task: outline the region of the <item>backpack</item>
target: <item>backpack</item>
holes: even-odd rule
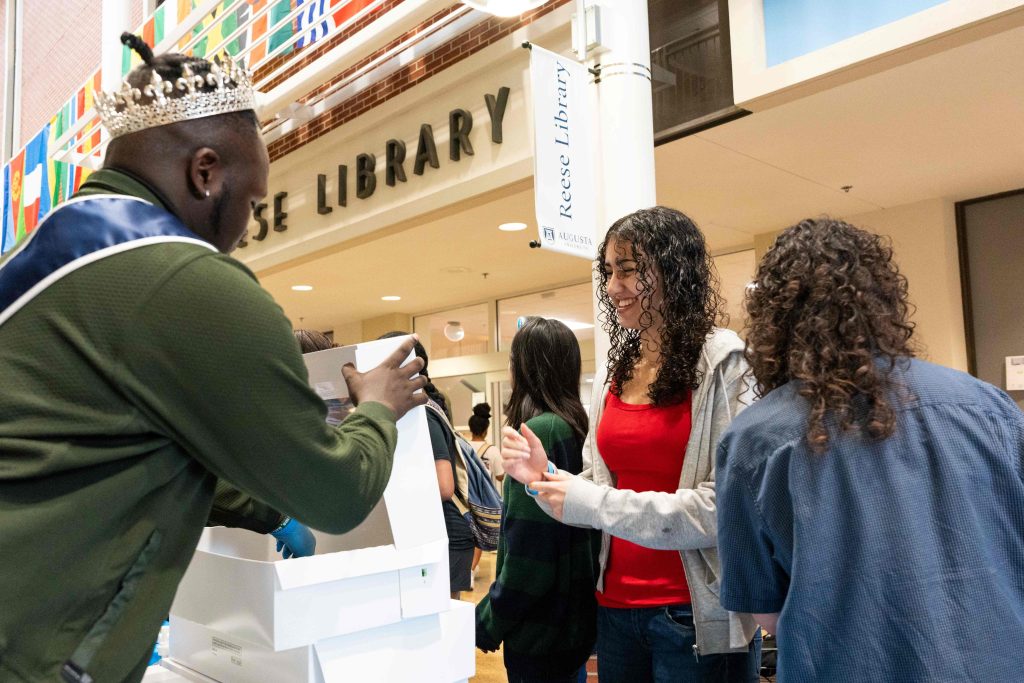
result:
[[[494,470],[494,465],[486,455],[494,445],[485,442],[482,450],[476,450],[477,454],[481,462],[487,471],[489,479],[499,495],[499,499],[503,499],[502,484],[497,479]],[[500,454],[497,456],[500,458]]]
[[[472,445],[455,431],[443,410],[434,401],[428,401],[426,407],[440,417],[442,422],[453,437],[459,452],[455,462],[456,481],[454,502],[469,524],[474,536],[476,546],[482,550],[492,551],[497,549],[501,526],[502,513],[500,497],[490,478],[489,470],[481,461]]]

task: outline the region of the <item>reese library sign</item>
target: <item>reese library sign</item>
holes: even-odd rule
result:
[[[432,125],[424,122],[420,127],[415,150],[411,156],[404,140],[393,138],[385,142],[385,156],[382,165],[373,153],[359,153],[351,167],[347,163],[337,165],[337,184],[329,188],[326,173],[317,173],[316,180],[317,213],[323,215],[332,213],[335,209],[348,207],[352,196],[357,200],[365,200],[377,193],[380,177],[389,188],[410,181],[407,169],[415,176],[423,176],[429,168],[440,169],[440,162]],[[240,248],[247,246],[247,240],[263,241],[273,232],[287,231],[287,192],[274,193],[272,203],[260,203],[254,209],[253,216],[259,228],[239,243]],[[472,113],[458,107],[451,110],[448,117],[448,160],[458,162],[466,155],[472,156],[474,152],[469,136],[474,124]],[[493,144],[502,144],[502,126],[510,91],[509,87],[501,87],[496,94],[485,93],[484,98],[490,120],[490,139]]]

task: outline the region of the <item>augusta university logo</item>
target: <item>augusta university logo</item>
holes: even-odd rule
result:
[[[555,233],[553,228],[542,226],[542,232],[543,238],[546,242],[555,243]]]

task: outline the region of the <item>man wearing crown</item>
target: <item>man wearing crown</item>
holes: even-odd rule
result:
[[[312,391],[288,319],[245,267],[227,256],[245,232],[252,205],[267,193],[268,159],[254,111],[254,93],[248,76],[240,66],[169,54],[157,57],[134,36],[123,37],[144,59],[117,94],[100,96],[98,109],[112,137],[103,169],[92,175],[78,196],[51,212],[32,235],[0,263],[0,623],[0,681],[59,681],[110,683],[141,680],[157,634],[207,518],[218,477],[308,525],[337,534],[355,527],[377,503],[389,478],[397,435],[395,420],[423,400],[419,360],[399,367],[412,348],[408,343],[380,367],[365,374],[342,370],[359,407],[339,428],[327,426],[323,401]]]

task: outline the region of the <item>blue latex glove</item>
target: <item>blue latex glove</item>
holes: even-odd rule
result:
[[[312,556],[315,551],[316,541],[314,536],[308,528],[296,520],[289,518],[284,526],[270,533],[277,539],[276,549],[286,559],[297,557],[303,557]]]

